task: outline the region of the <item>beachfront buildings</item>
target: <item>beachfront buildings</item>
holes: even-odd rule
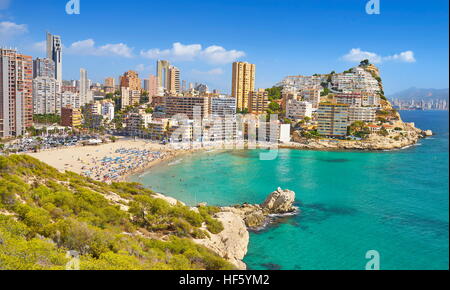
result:
[[[74,128],[79,127],[82,125],[82,115],[81,110],[76,108],[73,108],[70,106],[66,107],[61,108],[61,124],[62,126]]]
[[[300,101],[296,99],[291,99],[287,101],[286,108],[286,117],[293,120],[302,120],[306,118],[304,117],[312,118],[313,110],[313,105],[309,102],[304,101]]]
[[[234,62],[232,66],[232,97],[236,98],[237,108],[238,111],[249,110],[249,97],[251,92],[255,91],[255,80],[256,68],[255,64],[251,64],[246,62]]]
[[[121,87],[121,108],[124,109],[129,106],[133,106],[139,104],[140,102],[141,95],[141,91],[139,90],[130,90],[130,88],[126,87]]]
[[[165,110],[167,118],[171,118],[176,115],[181,116],[187,116],[184,118],[193,119],[194,117],[194,112],[197,108],[198,118],[202,118],[208,116],[210,104],[210,98],[206,97],[186,96],[169,96],[165,98]]]
[[[268,93],[267,91],[263,89],[259,89],[259,90],[250,92],[248,98],[248,104],[246,108],[246,110],[247,108],[249,113],[256,114],[265,114],[268,108],[269,100]]]
[[[59,86],[59,82],[54,78],[48,77],[38,77],[33,79],[33,114],[61,114],[61,95]]]
[[[347,136],[347,129],[349,125],[348,116],[349,118],[349,106],[346,104],[320,103],[318,111],[318,133],[323,136],[338,137]]]
[[[93,100],[93,96],[91,91],[90,88],[90,83],[88,77],[87,71],[81,67],[80,72],[79,91],[80,100],[81,106],[83,106],[88,103],[89,103]]]
[[[62,44],[61,37],[56,35],[53,35],[49,33],[47,33],[46,49],[47,54],[47,58],[52,60],[54,63],[54,76],[59,84],[59,87],[62,88],[63,77],[62,70],[62,49],[63,45]]]
[[[20,136],[24,134],[27,128],[31,127],[33,123],[32,78],[33,80],[33,66],[32,57],[18,53],[15,49],[6,49],[0,48],[0,138],[4,138]]]
[[[230,116],[234,116],[236,112],[236,99],[231,97],[220,96],[218,97],[212,97],[210,100],[210,112],[211,116],[217,116],[221,117]]]

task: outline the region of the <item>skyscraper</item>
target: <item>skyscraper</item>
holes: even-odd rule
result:
[[[156,76],[154,75],[150,75],[149,80],[149,85],[148,92],[150,97],[152,97],[157,96],[158,92],[158,80]]]
[[[62,82],[63,78],[62,71],[62,46],[61,37],[47,33],[47,58],[53,60],[55,64],[55,77],[59,84],[59,87],[62,88]]]
[[[232,68],[232,96],[236,98],[237,104],[237,109],[241,111],[245,109],[249,109],[249,93],[255,91],[255,77],[256,65],[245,62],[234,62]]]
[[[26,128],[31,127],[33,122],[32,86],[32,72],[33,70],[32,57],[20,54],[16,50],[10,49],[4,49],[0,48],[0,138],[19,136],[25,133]]]
[[[167,85],[166,89],[168,90],[170,94],[178,94],[181,92],[180,77],[180,71],[177,67],[171,66],[170,65],[168,72]]]
[[[55,63],[52,59],[46,58],[36,58],[33,62],[33,78],[44,77],[55,78]]]
[[[169,71],[170,64],[168,61],[164,60],[158,60],[157,63],[157,82],[158,88],[168,89],[167,88],[167,82]]]
[[[61,114],[61,95],[59,87],[59,83],[54,78],[46,77],[38,77],[33,80],[33,114]]]
[[[81,67],[80,72],[80,78],[79,91],[81,106],[83,106],[88,103],[92,101],[92,96],[91,94],[87,71]]]

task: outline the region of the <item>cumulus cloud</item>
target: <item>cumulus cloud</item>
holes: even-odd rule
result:
[[[401,53],[388,56],[382,56],[374,52],[364,51],[359,48],[353,48],[347,54],[342,57],[343,60],[350,62],[359,62],[367,58],[371,63],[377,64],[388,61],[395,61],[411,63],[415,62],[416,60],[414,56],[414,52],[409,50]]]
[[[212,64],[226,64],[235,61],[239,58],[245,56],[245,52],[234,50],[227,50],[220,46],[213,45],[203,49],[201,44],[193,44],[185,45],[178,42],[173,44],[172,48],[163,50],[159,49],[150,49],[146,51],[142,50],[140,54],[143,57],[151,59],[166,58],[171,60],[180,61],[185,61],[202,60]]]
[[[66,52],[72,54],[84,55],[101,56],[118,56],[122,57],[129,58],[133,57],[133,52],[132,54],[133,49],[122,43],[114,44],[107,44],[102,46],[96,47],[94,39],[88,39],[79,41],[72,43],[68,48],[67,46]]]
[[[7,21],[2,21],[4,22],[0,22],[0,36],[3,40],[4,39],[19,35],[24,34],[28,32],[28,28],[27,25],[23,24],[17,24],[13,22]]]

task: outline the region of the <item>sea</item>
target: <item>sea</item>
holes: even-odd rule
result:
[[[333,152],[280,149],[275,160],[268,161],[260,159],[261,150],[213,151],[198,153],[162,164],[132,178],[155,191],[174,197],[190,205],[206,202],[210,205],[225,206],[245,203],[261,203],[268,195],[279,187],[296,191],[296,205],[301,209],[298,215],[279,218],[261,231],[251,232],[248,253],[244,260],[250,270],[314,270],[318,269],[341,270],[364,270],[376,260],[378,267],[383,270],[412,269],[449,269],[449,116],[447,111],[401,111],[403,121],[414,122],[420,129],[430,129],[436,134],[406,149],[380,152]]]

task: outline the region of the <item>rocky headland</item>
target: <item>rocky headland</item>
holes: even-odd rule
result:
[[[224,258],[235,265],[238,269],[245,270],[246,266],[242,260],[245,256],[247,252],[249,240],[249,231],[252,230],[256,231],[261,229],[274,220],[275,216],[280,216],[298,213],[299,209],[293,206],[295,199],[295,192],[288,190],[283,190],[280,188],[270,194],[263,203],[254,205],[248,204],[238,205],[230,207],[222,207],[221,212],[217,213],[214,217],[223,223],[224,229],[220,234],[210,234],[209,238],[193,240],[196,242],[214,251]]]

